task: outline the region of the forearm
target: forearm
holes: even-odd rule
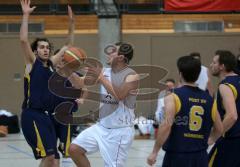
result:
[[[156,154],[158,153],[160,149],[167,139],[169,135],[171,130],[171,126],[169,125],[167,125],[169,124],[165,122],[161,124],[158,131],[158,135],[156,141],[154,145],[153,151],[152,152]]]
[[[71,82],[72,86],[78,89],[80,89],[84,87],[84,77],[79,77],[77,74],[73,73],[73,74],[69,76],[68,80]]]
[[[74,35],[75,23],[74,19],[70,19],[72,20],[69,20],[68,35],[67,41],[66,44],[68,46],[70,46],[74,44]]]
[[[81,91],[80,97],[79,98],[75,100],[78,104],[83,104],[88,95],[88,91],[87,88],[82,88]]]
[[[53,64],[54,65],[58,64],[61,60],[62,62],[62,58],[64,54],[64,53],[67,49],[68,47],[67,46],[63,46],[60,50],[60,51],[55,54],[55,55],[50,58]]]
[[[86,99],[88,96],[88,89],[86,88],[82,88],[82,92],[81,97],[82,99]]]
[[[28,42],[28,26],[29,14],[24,14],[22,18],[22,22],[20,32],[20,40],[23,42]]]
[[[138,84],[138,79],[139,81],[138,75],[128,75],[125,79],[123,83],[119,86],[114,85],[114,84],[107,79],[101,74],[100,75],[98,81],[103,85],[108,92],[109,93],[113,96],[114,96],[114,98],[118,100],[122,100],[126,98],[129,94],[137,94]]]
[[[99,80],[99,83],[103,85],[107,91],[109,93],[113,96],[114,96],[115,99],[120,100],[121,100],[121,97],[119,97],[119,93],[117,92],[118,90],[119,89],[115,88],[114,87],[110,81],[105,78],[103,77],[105,76],[100,76],[98,82]]]
[[[217,140],[222,134],[218,132],[214,127],[210,134],[209,139],[210,139],[212,143],[211,144],[215,143]]]
[[[223,125],[224,133],[225,133],[233,126],[236,121],[236,119],[229,116],[226,116],[223,121]]]

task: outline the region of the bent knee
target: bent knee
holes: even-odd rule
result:
[[[55,155],[49,155],[43,158],[47,161],[54,161],[55,159]]]
[[[75,154],[79,154],[77,155],[81,154],[85,154],[86,152],[84,149],[79,146],[75,144],[71,144],[69,147],[69,151],[68,149],[70,156],[71,156]]]

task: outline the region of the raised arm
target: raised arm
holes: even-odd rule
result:
[[[28,23],[30,14],[33,12],[36,7],[30,7],[30,0],[20,0],[23,13],[22,22],[20,32],[20,39],[22,48],[24,52],[24,56],[25,64],[30,64],[34,63],[34,62],[36,58],[31,48],[28,38]]]
[[[70,46],[74,44],[74,38],[75,22],[75,17],[73,12],[72,11],[71,7],[68,5],[68,13],[69,21],[68,34],[68,38],[66,44],[68,46]]]
[[[51,57],[51,60],[55,66],[57,64],[62,60],[62,57],[65,51],[68,47],[69,46],[73,45],[74,43],[74,34],[75,24],[75,20],[74,13],[73,13],[71,8],[68,4],[68,15],[69,19],[68,34],[67,40],[65,44],[60,50],[60,51],[56,53],[56,55]]]

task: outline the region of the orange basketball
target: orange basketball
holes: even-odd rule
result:
[[[86,55],[85,51],[82,49],[75,47],[69,47],[65,52],[63,56],[63,60],[67,65],[68,63],[68,66],[75,69],[76,68],[77,68],[83,63],[87,56]]]

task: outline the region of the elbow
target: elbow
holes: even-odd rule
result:
[[[125,100],[126,98],[126,96],[122,95],[115,95],[115,98],[119,101]]]
[[[231,118],[232,122],[236,123],[235,122],[237,121],[238,117],[237,113],[233,114],[232,114],[230,118]]]
[[[238,117],[237,111],[235,111],[230,113],[229,114],[229,118],[233,124],[234,123],[237,121]]]
[[[20,42],[23,44],[27,43],[29,41],[27,39],[21,36],[20,37]]]
[[[238,118],[238,117],[237,113],[233,113],[229,115],[228,118],[227,118],[229,123],[233,125],[234,125]]]
[[[115,92],[111,92],[113,93],[109,93],[118,101],[121,101],[125,99],[125,96],[119,94]]]
[[[231,110],[233,111],[226,112],[225,117],[224,115],[224,119],[228,120],[229,124],[231,122],[233,125],[238,119],[238,115],[236,110]]]
[[[28,42],[28,35],[25,33],[21,31],[23,30],[20,30],[20,34],[19,37],[21,42],[24,43]]]
[[[121,101],[125,99],[124,97],[123,97],[120,96],[116,97],[118,101]]]

